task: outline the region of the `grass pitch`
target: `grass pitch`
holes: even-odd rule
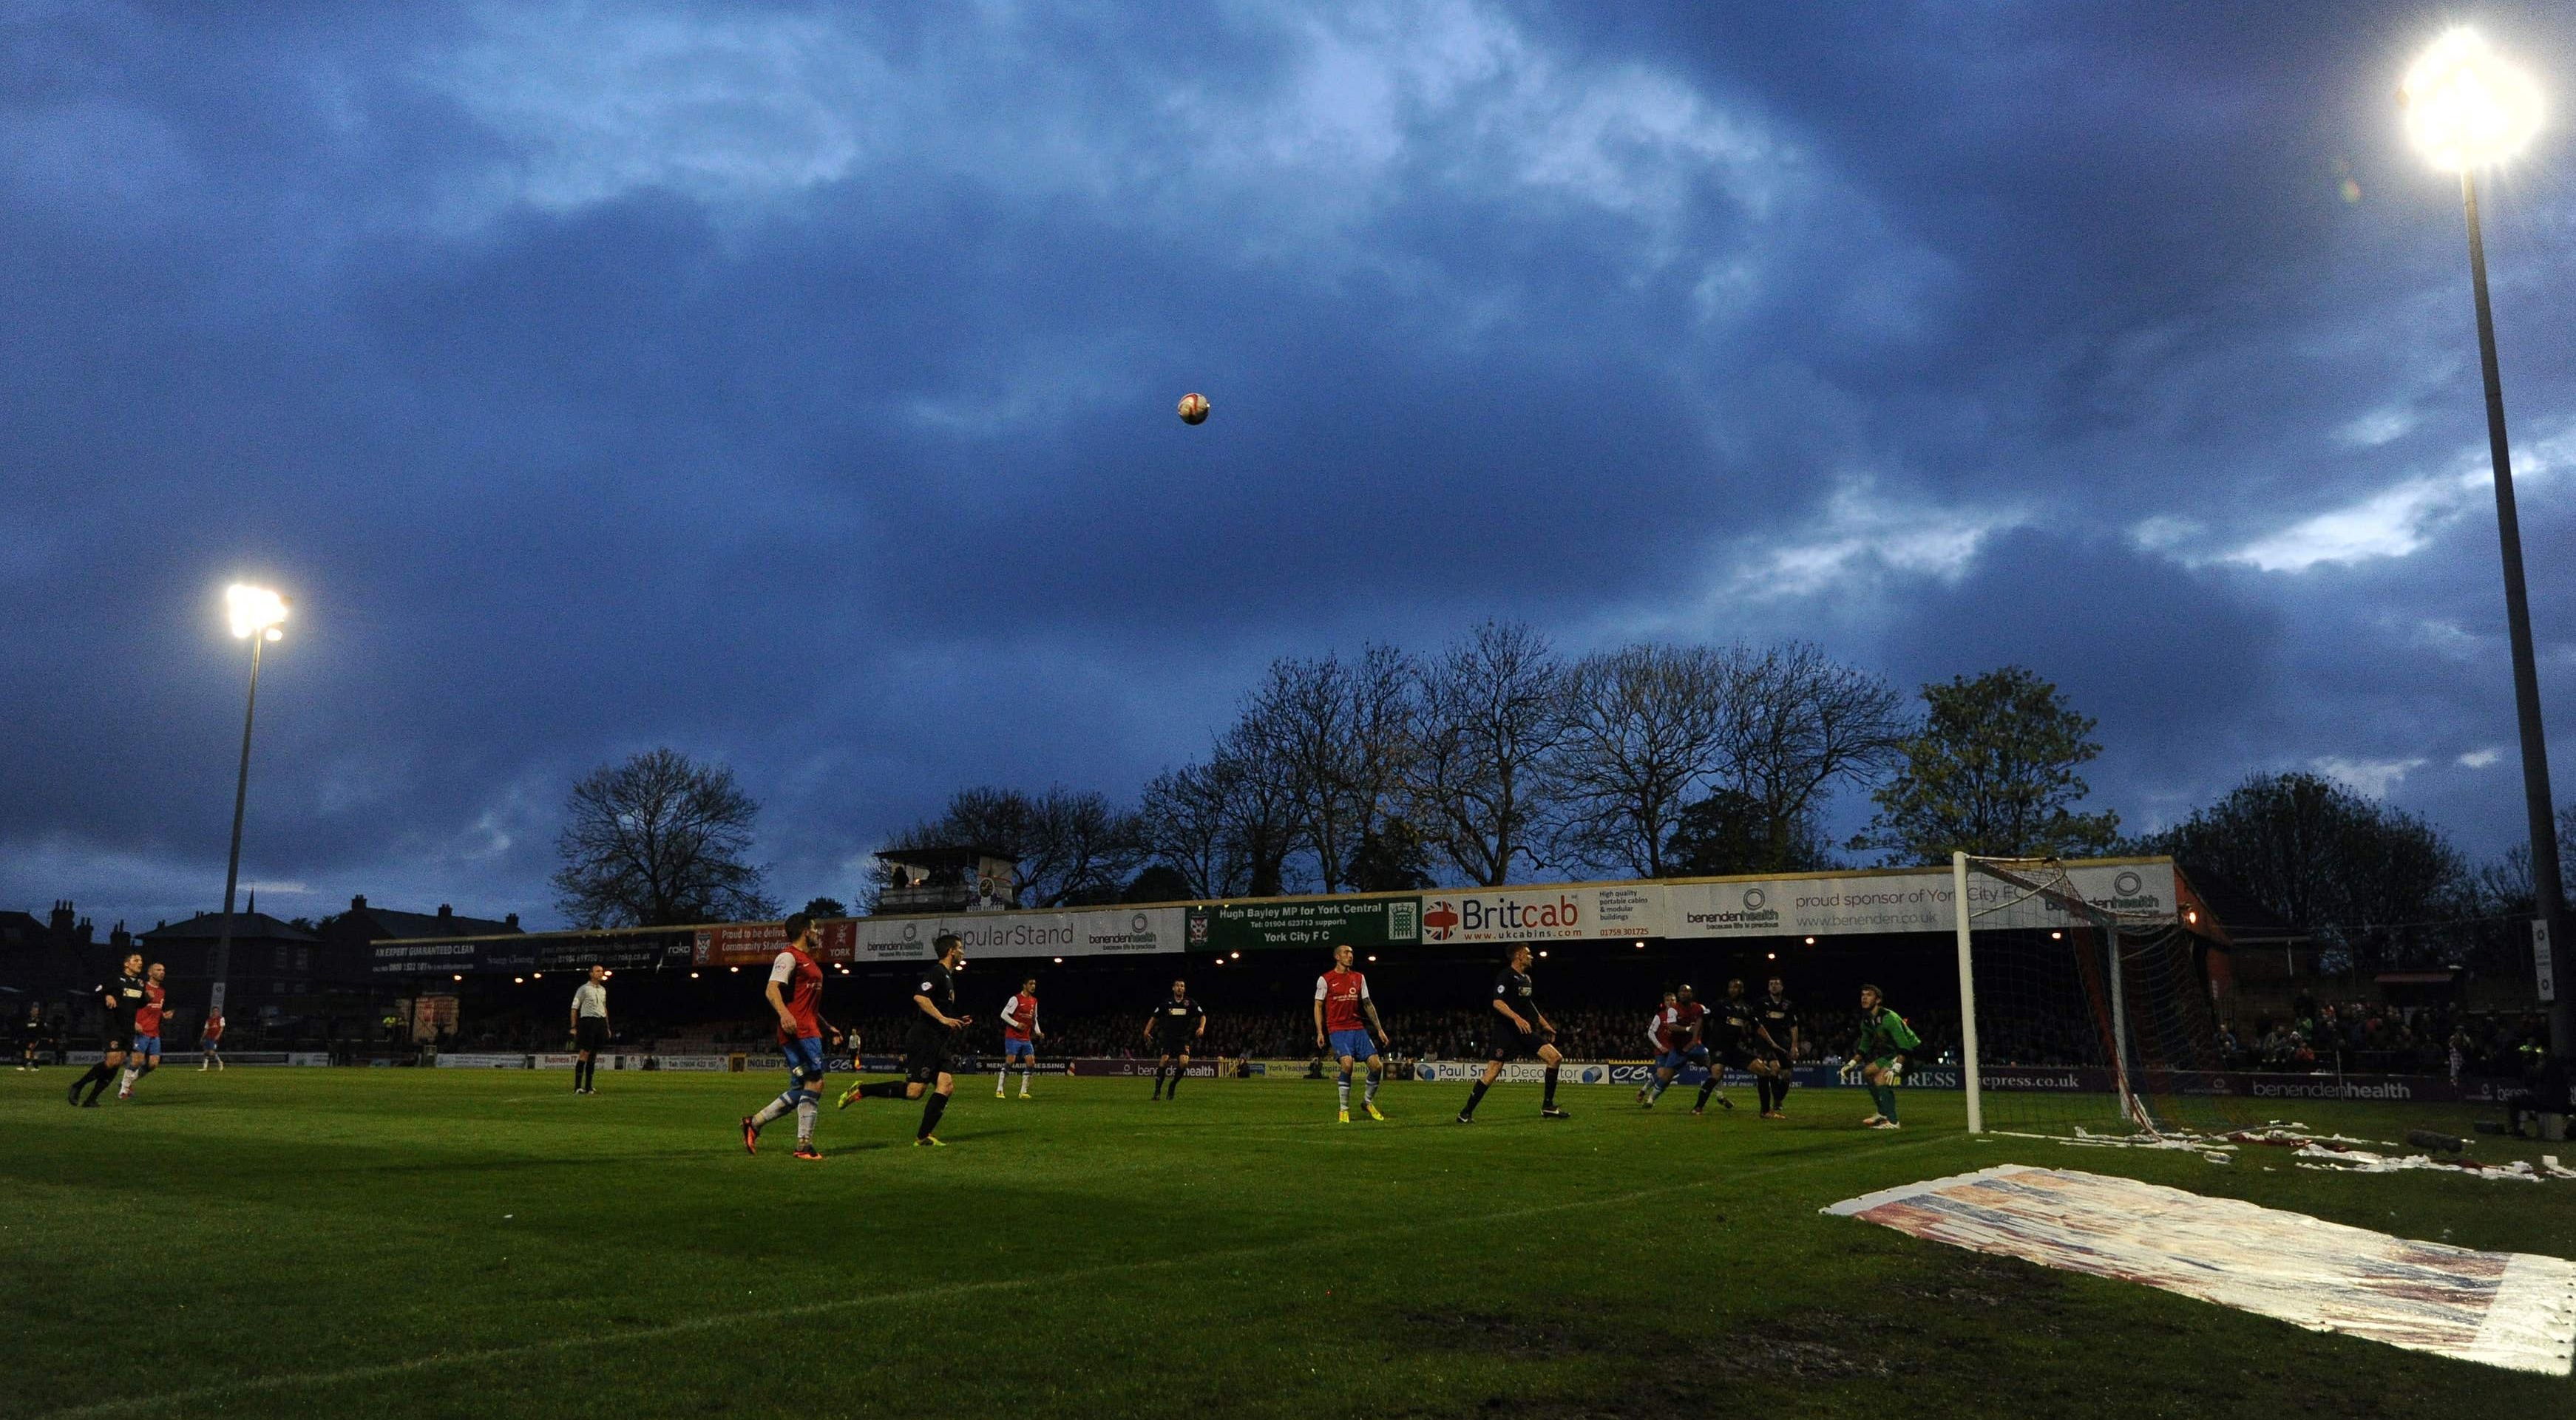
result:
[[[1381,1097],[1391,1122],[1336,1125],[1329,1083],[1196,1081],[1158,1105],[1146,1080],[1041,1080],[1035,1100],[994,1099],[988,1077],[962,1079],[938,1152],[909,1147],[919,1107],[871,1100],[823,1117],[824,1163],[792,1162],[786,1121],[747,1159],[733,1123],[779,1087],[771,1076],[606,1075],[600,1096],[575,1098],[561,1072],[245,1070],[159,1073],[129,1105],[70,1111],[60,1095],[76,1070],[0,1074],[0,1277],[12,1302],[0,1414],[664,1415],[1319,1417],[1781,1415],[2565,1414],[2576,1386],[2300,1330],[2133,1286],[1971,1255],[1816,1211],[1868,1189],[2010,1161],[2115,1172],[2466,1247],[2576,1253],[2576,1188],[2420,1175],[2327,1177],[2250,1148],[2242,1163],[1963,1137],[1956,1096],[1907,1092],[1904,1133],[1859,1132],[1860,1091],[1800,1090],[1788,1122],[1686,1114],[1687,1091],[1642,1114],[1624,1087],[1566,1088],[1571,1121],[1541,1122],[1535,1086],[1498,1086],[1471,1128],[1451,1124],[1463,1086],[1397,1083]],[[2465,1118],[2401,1106],[2300,1106],[2308,1123],[2383,1139]]]

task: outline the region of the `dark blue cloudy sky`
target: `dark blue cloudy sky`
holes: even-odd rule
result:
[[[0,12],[0,902],[152,921],[218,902],[244,658],[219,621],[227,581],[267,579],[298,601],[265,683],[244,871],[269,911],[320,914],[348,897],[551,919],[552,838],[569,781],[605,759],[664,741],[732,764],[759,799],[780,894],[847,893],[879,836],[978,780],[1132,790],[1201,746],[1262,662],[1382,637],[1426,649],[1484,616],[1529,618],[1573,651],[1639,638],[1807,637],[1907,684],[2018,659],[2057,679],[2103,726],[2096,800],[2152,828],[2256,770],[2315,766],[2435,819],[2481,856],[2519,832],[2510,695],[2457,190],[2405,149],[2392,94],[2408,59],[2448,22],[2471,20],[2576,101],[2576,12],[2564,6],[1347,6],[250,5],[26,3]],[[2576,122],[2562,121],[2490,189],[2489,236],[2560,781],[2576,789]],[[1216,402],[1199,430],[1170,414],[1189,388]]]

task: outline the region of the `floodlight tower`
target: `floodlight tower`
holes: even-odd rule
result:
[[[2464,206],[2501,548],[2538,930],[2552,951],[2540,988],[2555,997],[2551,1012],[2551,1049],[2563,1060],[2576,1051],[2576,982],[2562,965],[2571,946],[2563,930],[2565,911],[2528,601],[2475,182],[2476,170],[2500,164],[2526,148],[2540,126],[2543,104],[2535,81],[2497,54],[2476,31],[2461,26],[2444,33],[2407,73],[2399,94],[2409,136],[2436,168],[2459,173]]]
[[[256,694],[264,643],[282,639],[281,623],[288,617],[288,603],[272,590],[237,583],[227,589],[226,600],[233,636],[250,641],[252,650],[250,678],[233,816],[221,932],[211,965],[210,1015],[223,1014],[234,923],[234,910]]]

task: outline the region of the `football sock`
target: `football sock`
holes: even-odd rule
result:
[[[1765,1073],[1755,1075],[1760,1110],[1769,1113],[1773,1107],[1773,1088],[1770,1076]]]
[[[1472,1086],[1470,1098],[1462,1113],[1471,1115],[1484,1097],[1489,1087],[1484,1081],[1480,1080]]]
[[[756,1129],[762,1127],[795,1109],[797,1102],[797,1091],[784,1091],[753,1116],[753,1124]]]
[[[71,1088],[74,1093],[107,1076],[110,1068],[101,1063],[90,1067]]]
[[[1001,1070],[997,1071],[997,1078],[996,1082],[997,1094],[1005,1091],[1008,1072],[1006,1065]]]
[[[94,1102],[103,1093],[114,1078],[113,1072],[102,1066],[95,1082],[90,1087],[86,1102]]]
[[[132,1087],[140,1075],[139,1067],[128,1065],[123,1070],[118,1079],[119,1088],[121,1093],[130,1091]]]
[[[1648,1102],[1659,1100],[1660,1096],[1669,1088],[1670,1080],[1659,1076],[1651,1081],[1648,1090]]]
[[[928,1138],[934,1133],[948,1101],[948,1096],[933,1091],[928,1096],[917,1138]]]
[[[1178,1085],[1182,1077],[1182,1066],[1176,1065],[1171,1069],[1171,1077],[1166,1094],[1166,1098],[1176,1098]]]
[[[1343,1113],[1347,1113],[1349,1106],[1352,1080],[1349,1070],[1344,1070],[1338,1077],[1337,1089],[1339,1108]]]
[[[819,1109],[817,1098],[809,1093],[796,1104],[797,1137],[800,1144],[811,1144]]]
[[[1879,1111],[1886,1118],[1892,1121],[1897,1118],[1897,1107],[1894,1089],[1891,1085],[1881,1084],[1874,1092],[1879,1102]]]
[[[1713,1066],[1711,1077],[1700,1087],[1694,1108],[1703,1108],[1718,1087],[1718,1077]],[[1767,1089],[1765,1093],[1767,1101]]]
[[[1543,1108],[1553,1108],[1559,1077],[1559,1070],[1557,1066],[1551,1065],[1546,1068],[1544,1079]]]
[[[1784,1109],[1786,1097],[1789,1091],[1790,1079],[1784,1067],[1782,1072],[1772,1077],[1773,1107],[1775,1111]]]
[[[1166,1072],[1165,1067],[1158,1065],[1154,1074],[1154,1096],[1157,1100],[1162,1096]]]
[[[1367,1079],[1365,1087],[1364,1102],[1372,1105],[1380,1087],[1382,1076],[1382,1072],[1371,1072]]]
[[[1035,1072],[1033,1064],[1024,1067],[1021,1079],[1021,1094],[1026,1095],[1029,1091],[1032,1079]]]
[[[860,1087],[857,1092],[861,1098],[903,1098],[905,1093],[906,1083],[900,1080],[869,1083]]]

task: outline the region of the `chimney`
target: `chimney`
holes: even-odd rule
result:
[[[123,920],[119,920],[111,930],[110,945],[119,949],[131,949],[136,941]]]
[[[515,932],[520,926],[518,914],[512,912],[505,916],[505,925]]]
[[[78,921],[74,929],[74,936],[81,945],[86,946],[93,942],[95,934],[94,923],[84,915]]]
[[[361,911],[367,909],[367,899],[363,894],[353,895],[349,908],[353,911]]]
[[[69,936],[73,930],[75,914],[72,900],[56,900],[49,916],[49,926],[56,936]]]
[[[451,904],[439,904],[436,913],[437,917],[443,919],[451,918],[454,914]]]

